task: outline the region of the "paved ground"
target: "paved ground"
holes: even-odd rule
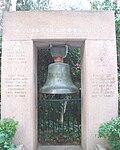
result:
[[[37,150],[82,150],[81,146],[77,146],[72,145],[68,146],[39,146]]]

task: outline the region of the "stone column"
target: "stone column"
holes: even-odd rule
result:
[[[3,0],[0,0],[0,32],[2,32],[2,23],[3,17],[2,19],[3,11]]]
[[[113,40],[86,40],[84,45],[82,49],[82,72],[81,76],[82,84],[82,115],[82,142],[83,150],[94,150],[95,146],[97,143],[105,145],[105,141],[98,139],[98,129],[100,124],[108,121],[112,118],[117,116],[118,114],[118,105],[117,88],[118,90],[117,83],[117,67],[116,46],[116,42]]]
[[[2,118],[11,117],[9,118],[14,118],[14,120],[18,121],[18,123],[17,132],[15,136],[15,140],[14,140],[16,144],[22,144],[26,146],[26,150],[34,150],[36,149],[37,139],[37,125],[36,121],[37,117],[37,106],[36,95],[37,97],[36,90],[37,92],[36,86],[37,88],[36,75],[37,75],[36,70],[37,66],[35,54],[36,52],[34,49],[32,41],[11,41],[7,42],[3,42],[2,73],[2,93],[1,97],[2,101]]]

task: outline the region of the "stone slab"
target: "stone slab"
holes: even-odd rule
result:
[[[81,146],[77,146],[73,145],[67,146],[62,145],[58,146],[39,146],[37,150],[82,150]]]
[[[37,110],[36,89],[37,85],[35,73],[35,69],[37,68],[36,62],[36,57],[33,57],[35,52],[33,48],[33,42],[29,41],[21,41],[23,42],[17,41],[9,41],[3,43],[2,47],[3,45],[2,62],[2,70],[1,93],[1,114],[2,118],[14,118],[14,120],[18,121],[17,131],[14,138],[14,141],[17,145],[22,144],[28,149],[26,150],[34,150],[36,146],[37,142]]]
[[[82,103],[81,101],[82,117],[82,145],[84,150],[93,150],[95,147],[96,143],[98,143],[105,146],[106,145],[106,141],[98,138],[98,131],[100,124],[101,124],[110,120],[118,115],[118,96],[117,69],[117,62],[116,49],[116,45],[115,41],[107,40],[86,40],[85,43],[84,47],[82,50],[83,55],[82,58],[81,67],[82,65],[81,72],[81,90],[82,96],[81,94]]]
[[[73,39],[103,39],[114,39],[115,41],[115,31],[114,16],[114,12],[112,11],[101,11],[97,12],[91,11],[41,11],[43,12],[35,11],[18,11],[16,12],[5,12],[4,15],[4,22],[3,27],[4,25],[3,36],[3,41],[10,40],[29,40],[34,39],[32,40],[41,39],[59,39],[57,40],[64,39],[68,40]],[[13,21],[8,21],[10,20],[7,18],[9,18]]]
[[[105,148],[101,145],[97,144],[95,147],[95,150],[108,150]]]
[[[18,145],[16,148],[16,150],[25,150],[25,149],[24,145]]]

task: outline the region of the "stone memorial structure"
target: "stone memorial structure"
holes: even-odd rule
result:
[[[2,98],[1,96],[2,104],[2,117],[11,117],[19,122],[18,129],[14,140],[17,144],[21,144],[25,145],[26,150],[36,150],[38,145],[37,136],[37,98],[37,49],[48,46],[50,43],[55,44],[67,44],[73,47],[80,47],[82,59],[81,60],[81,93],[82,133],[82,146],[83,150],[94,150],[96,144],[101,144],[105,146],[106,141],[98,139],[97,135],[99,126],[100,124],[109,120],[113,117],[116,117],[118,112],[118,103],[117,99],[118,95],[117,90],[117,67],[116,46],[116,42],[114,18],[114,13],[111,11],[100,12],[82,11],[51,11],[49,12],[6,12],[4,15],[4,19],[2,59],[2,81],[1,90]]]

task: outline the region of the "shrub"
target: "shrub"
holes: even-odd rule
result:
[[[120,117],[120,93],[119,91],[118,102],[118,111]]]
[[[98,133],[100,138],[102,137],[106,139],[107,139],[109,145],[112,150],[120,150],[120,117],[116,117],[118,118],[110,119],[112,120],[106,123],[103,123],[100,127]]]
[[[14,136],[16,132],[16,127],[18,123],[12,119],[11,119],[5,118],[7,119],[1,119],[0,122],[0,150],[16,150],[16,145],[12,143],[12,139]]]

